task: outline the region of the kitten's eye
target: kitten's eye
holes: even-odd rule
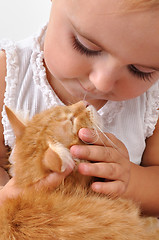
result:
[[[72,123],[73,125],[75,117],[73,115],[70,119],[70,120]]]

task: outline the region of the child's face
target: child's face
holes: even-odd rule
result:
[[[111,100],[116,101],[129,99],[140,95],[148,89],[159,77],[159,13],[151,11],[144,12],[124,13],[120,14],[119,0],[54,0],[49,23],[46,35],[44,49],[45,61],[48,68],[52,75],[52,85],[63,89],[63,95],[75,100],[83,99],[85,97],[87,101],[97,103],[103,103],[107,100]]]

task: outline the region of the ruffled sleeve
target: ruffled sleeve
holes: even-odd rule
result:
[[[0,41],[0,50],[5,50],[6,56],[6,63],[7,73],[5,78],[6,84],[6,89],[4,97],[4,104],[13,109],[15,109],[15,101],[16,89],[18,78],[19,69],[18,64],[18,56],[16,50],[16,46],[13,41],[7,40],[4,40]],[[13,146],[14,140],[14,136],[5,111],[5,109],[3,106],[2,117],[2,123],[4,128],[5,144],[11,146]]]
[[[44,53],[43,48],[44,42],[44,38],[47,27],[47,25],[44,25],[38,34],[34,36],[33,41],[33,50],[31,58],[31,63],[33,71],[33,80],[35,84],[41,92],[44,98],[45,103],[47,107],[48,108],[49,108],[55,105],[64,105],[62,102],[55,93],[51,87],[47,79],[46,72],[46,70],[44,66]]]
[[[152,135],[159,116],[159,80],[145,93],[146,97],[146,106],[145,119],[145,123],[144,128],[145,138],[150,137]]]

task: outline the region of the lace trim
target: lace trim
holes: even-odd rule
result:
[[[11,146],[13,146],[14,142],[14,135],[12,134],[12,130],[8,119],[5,110],[5,105],[13,109],[16,107],[14,106],[15,102],[16,88],[17,85],[19,69],[18,64],[18,58],[15,45],[12,41],[4,39],[0,43],[0,48],[1,50],[5,50],[6,56],[6,62],[7,74],[5,78],[6,84],[6,88],[4,96],[4,104],[2,114],[2,122],[4,129],[5,144]]]
[[[31,58],[31,63],[33,71],[33,79],[36,85],[38,86],[44,97],[45,102],[47,107],[49,108],[54,105],[64,105],[60,99],[57,96],[51,87],[47,79],[46,72],[43,61],[44,59],[43,47],[44,38],[47,26],[44,26],[38,35],[34,37],[33,42],[34,40],[33,52]]]
[[[145,138],[150,137],[153,133],[154,129],[155,131],[155,126],[157,122],[159,115],[159,79],[146,93],[146,106],[145,119],[145,123],[144,130]]]

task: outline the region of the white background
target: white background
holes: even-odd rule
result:
[[[51,1],[49,0],[0,0],[0,40],[3,38],[9,38],[13,40],[20,40],[29,36],[33,33],[37,31],[41,26],[48,22],[51,6]]]

